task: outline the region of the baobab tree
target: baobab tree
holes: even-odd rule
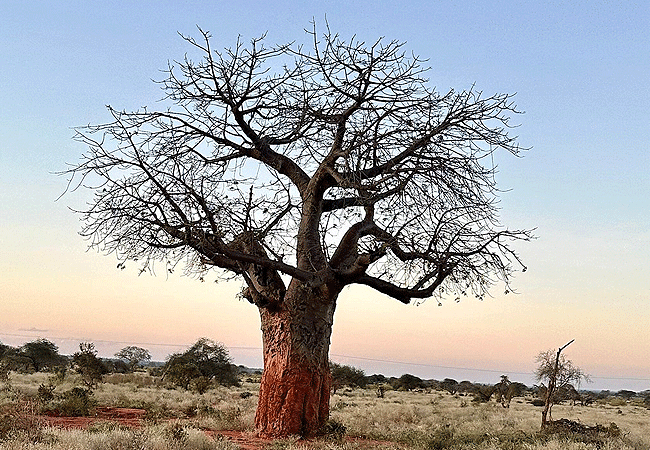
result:
[[[127,260],[139,261],[144,272],[156,264],[183,265],[186,271],[203,279],[212,268],[220,276],[243,279],[242,296],[259,309],[262,324],[264,369],[255,421],[260,436],[310,435],[318,431],[328,418],[330,383],[328,352],[336,301],[343,287],[354,284],[368,287],[406,304],[425,299],[474,295],[482,298],[494,282],[504,282],[507,290],[512,273],[523,266],[512,248],[513,240],[529,239],[529,231],[508,229],[499,224],[492,153],[500,149],[515,155],[521,151],[516,139],[509,134],[511,116],[518,113],[509,93],[484,96],[473,88],[441,94],[430,87],[422,60],[405,53],[403,43],[381,39],[368,45],[353,38],[347,41],[328,31],[321,37],[314,28],[306,33],[311,44],[266,46],[264,36],[217,52],[211,48],[211,36],[200,29],[200,39],[184,37],[192,51],[200,56],[170,63],[161,83],[164,107],[127,112],[108,107],[111,122],[79,128],[75,138],[88,147],[81,160],[69,167],[70,190],[82,185],[94,191],[94,197],[82,214],[82,233],[94,248],[117,255],[121,265]]]

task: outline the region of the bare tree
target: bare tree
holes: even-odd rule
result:
[[[496,204],[498,195],[491,155],[499,148],[516,155],[521,149],[508,131],[510,115],[517,113],[510,94],[485,96],[473,89],[441,95],[429,86],[421,59],[405,54],[403,43],[381,39],[369,45],[354,39],[345,41],[329,31],[319,38],[315,28],[308,33],[312,48],[290,45],[266,47],[264,37],[217,52],[210,47],[210,34],[201,31],[201,40],[183,37],[200,58],[171,63],[161,84],[167,109],[126,112],[109,108],[112,122],[78,129],[76,138],[89,147],[82,160],[70,168],[71,190],[82,184],[94,191],[95,197],[83,213],[83,232],[92,246],[117,255],[120,261],[138,260],[144,272],[160,261],[170,270],[183,261],[186,271],[202,278],[214,267],[224,276],[236,276],[244,281],[243,297],[259,308],[263,334],[264,370],[256,418],[257,432],[264,436],[309,435],[319,429],[327,420],[330,384],[328,352],[336,300],[343,287],[353,284],[368,286],[403,303],[434,297],[484,296],[497,279],[507,283],[521,261],[509,245],[515,239],[530,239],[529,231],[510,231],[499,224]]]
[[[542,414],[542,420],[541,427],[545,428],[552,419],[552,415],[551,411],[553,404],[557,402],[557,394],[562,391],[570,389],[580,385],[582,380],[589,381],[589,376],[581,369],[575,366],[572,361],[566,359],[561,353],[569,345],[575,341],[572,340],[558,349],[556,353],[552,350],[548,350],[539,354],[536,359],[538,366],[535,372],[537,381],[542,381],[546,380],[545,404]]]

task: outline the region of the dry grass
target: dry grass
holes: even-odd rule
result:
[[[5,450],[110,450],[116,449],[125,450],[178,450],[182,449],[195,450],[236,450],[237,446],[226,441],[221,441],[212,439],[199,429],[185,428],[178,432],[165,425],[155,425],[136,430],[117,427],[112,429],[88,430],[65,430],[50,428],[44,430],[40,439],[36,440],[31,439],[19,433],[0,443],[0,449]]]
[[[295,439],[273,442],[268,449],[365,449],[374,447],[388,449],[418,449],[539,450],[543,449],[586,450],[592,449],[629,450],[650,449],[650,411],[640,405],[600,403],[589,407],[556,405],[553,410],[554,419],[567,418],[588,425],[608,425],[614,422],[621,431],[620,436],[600,436],[594,439],[571,435],[546,435],[539,433],[541,409],[520,398],[514,399],[508,410],[495,403],[474,404],[469,397],[458,397],[439,392],[423,393],[387,391],[384,399],[377,398],[373,390],[355,390],[334,395],[331,399],[331,420],[346,427],[346,436],[383,442],[369,445],[367,441],[344,441],[333,436],[308,443]],[[226,449],[237,448],[231,444],[206,437],[202,430],[236,430],[252,434],[258,384],[244,382],[240,388],[215,387],[203,395],[166,387],[154,378],[143,374],[112,376],[95,390],[94,397],[99,405],[147,409],[147,425],[137,431],[109,424],[99,424],[85,431],[42,428],[35,432],[30,427],[38,428],[38,424],[16,426],[14,431],[0,438],[0,449],[161,449]],[[46,374],[22,375],[11,374],[11,389],[2,389],[0,393],[0,408],[34,407],[32,403],[23,400],[35,396],[39,385],[49,381]],[[75,379],[66,379],[56,387],[56,391],[69,389],[75,384]]]
[[[619,437],[602,437],[598,440],[583,436],[547,436],[540,434],[541,408],[534,407],[523,399],[515,399],[507,410],[495,403],[475,404],[465,397],[457,397],[437,392],[428,394],[420,393],[389,391],[383,399],[376,398],[373,392],[359,390],[346,395],[333,395],[331,419],[346,425],[349,435],[389,441],[405,444],[408,448],[507,449],[545,449],[549,448],[576,449],[605,448],[612,449],[650,449],[650,410],[639,406],[613,407],[609,405],[598,405],[589,407],[556,405],[553,410],[554,417],[575,420],[592,426],[598,424],[606,426],[613,422],[623,431]]]

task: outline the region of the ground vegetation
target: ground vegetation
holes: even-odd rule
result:
[[[72,419],[42,415],[37,389],[52,376],[43,372],[28,374],[10,372],[10,388],[0,390],[0,449],[5,450],[148,449],[266,449],[321,449],[326,450],[380,449],[423,450],[427,449],[530,450],[554,449],[571,450],[639,450],[649,448],[650,410],[644,406],[643,393],[620,397],[613,393],[590,406],[573,405],[565,401],[554,406],[554,414],[559,417],[572,417],[580,420],[557,419],[551,429],[539,431],[539,413],[542,408],[531,405],[531,395],[513,398],[510,407],[506,409],[496,402],[468,403],[463,395],[449,394],[446,390],[414,391],[387,389],[384,398],[377,398],[371,385],[364,389],[342,390],[331,398],[331,419],[327,428],[331,433],[318,439],[305,441],[295,437],[272,441],[256,439],[254,417],[260,383],[243,381],[239,387],[214,386],[202,395],[182,388],[172,389],[159,379],[144,372],[107,375],[94,391],[95,410],[89,417]],[[69,391],[75,383],[75,374],[69,372],[56,388]],[[625,405],[619,403],[627,396]],[[246,391],[252,396],[242,396]]]

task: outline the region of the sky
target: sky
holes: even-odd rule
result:
[[[261,337],[258,311],[237,297],[241,284],[202,282],[176,274],[138,275],[135,264],[119,271],[115,256],[96,253],[78,234],[82,223],[70,209],[84,205],[90,193],[77,191],[58,198],[66,189],[66,178],[55,174],[78,160],[85,148],[73,139],[73,127],[110,121],[105,105],[120,109],[154,108],[162,93],[153,80],[160,80],[169,60],[180,59],[189,49],[178,33],[198,37],[197,26],[212,33],[212,48],[231,47],[240,35],[245,41],[266,33],[268,43],[304,42],[312,19],[323,30],[326,19],[334,33],[371,42],[380,37],[405,41],[407,50],[428,60],[430,84],[442,92],[474,88],[487,94],[516,92],[515,101],[524,114],[515,117],[520,145],[531,148],[520,158],[505,153],[496,155],[502,223],[513,229],[535,228],[536,240],[515,245],[528,269],[512,280],[517,293],[506,294],[498,284],[483,301],[472,298],[406,305],[363,287],[347,287],[339,298],[331,344],[331,360],[390,376],[408,373],[427,378],[498,382],[501,374],[532,385],[536,354],[576,339],[563,353],[593,377],[586,389],[650,389],[650,158],[647,138],[650,126],[650,4],[646,2],[572,1],[338,1],[135,1],[1,1],[0,7],[0,342],[14,346],[44,336],[57,344],[62,354],[74,352],[80,341],[93,341],[102,356],[110,356],[126,345],[145,346],[159,361],[204,336],[226,344],[235,363],[261,368]]]

